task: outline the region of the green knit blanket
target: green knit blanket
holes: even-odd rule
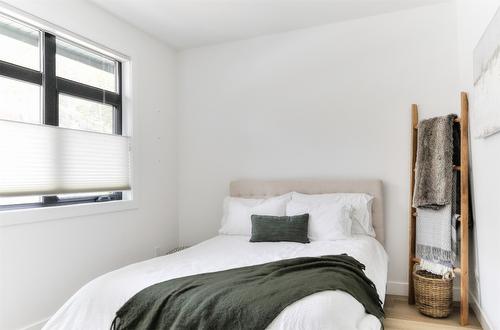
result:
[[[330,255],[319,257],[303,257],[283,260],[257,265],[178,278],[156,284],[142,290],[126,302],[118,311],[111,327],[112,330],[144,329],[264,329],[289,305],[311,294],[329,290],[339,290],[347,292],[362,304],[367,312],[382,320],[384,313],[383,308],[374,284],[364,273],[364,265],[348,255]]]

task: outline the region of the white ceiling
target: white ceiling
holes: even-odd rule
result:
[[[126,21],[164,41],[175,48],[181,49],[281,32],[307,27],[375,15],[442,2],[446,0],[87,0],[94,3]]]

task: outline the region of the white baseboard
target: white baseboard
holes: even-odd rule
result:
[[[487,316],[484,311],[483,311],[479,302],[479,301],[475,295],[471,294],[469,295],[470,299],[470,304],[483,330],[493,330],[493,328]]]
[[[406,282],[388,281],[387,284],[386,290],[386,294],[393,295],[407,296],[408,294],[408,283]],[[457,284],[453,289],[453,300],[455,301],[459,301],[460,299],[460,288]]]
[[[392,295],[407,296],[408,294],[408,283],[406,282],[388,281],[387,283],[386,292],[387,294]]]
[[[19,329],[20,330],[38,330],[42,329],[42,328],[48,320],[50,318],[45,318],[43,319],[26,326]]]

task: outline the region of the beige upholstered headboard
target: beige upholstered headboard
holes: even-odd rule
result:
[[[372,213],[373,224],[376,234],[376,239],[384,246],[384,226],[383,203],[383,186],[381,180],[340,180],[329,179],[325,180],[241,180],[230,182],[230,196],[237,197],[253,198],[274,196],[293,191],[309,194],[334,193],[367,193],[374,196]]]

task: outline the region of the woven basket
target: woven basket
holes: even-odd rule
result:
[[[414,269],[413,273],[415,296],[416,307],[422,314],[436,318],[443,318],[449,316],[452,310],[453,278],[443,279],[441,276],[433,274],[423,270]]]

